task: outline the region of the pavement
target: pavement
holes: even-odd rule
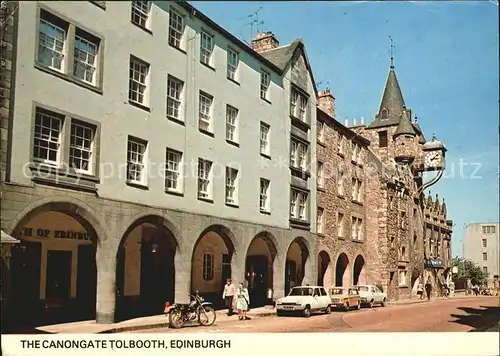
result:
[[[34,331],[38,333],[95,333],[93,334],[128,332],[142,330],[149,332],[153,329],[163,329],[168,327],[168,319],[165,314],[136,318],[112,324],[98,324],[93,320],[42,326],[36,327]],[[254,319],[275,316],[275,310],[273,306],[266,306],[252,309],[246,314],[250,319]],[[236,316],[228,317],[225,310],[219,310],[217,313],[216,325],[220,325],[226,323],[230,323],[237,320]],[[389,302],[389,306],[407,305],[428,303],[427,299],[421,300],[414,298],[413,299],[394,301]],[[467,298],[484,298],[483,296],[479,297],[473,297],[463,294],[456,294],[450,298],[436,298],[430,299],[435,301],[446,300],[451,300]]]

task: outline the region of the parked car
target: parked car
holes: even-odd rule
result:
[[[331,299],[324,287],[318,286],[299,286],[291,289],[291,290],[287,296],[276,301],[276,310],[277,316],[281,316],[288,312],[300,312],[305,317],[309,317],[314,312],[323,312],[327,314],[331,313]]]
[[[387,300],[387,294],[378,287],[374,285],[358,285],[354,287],[358,290],[361,300],[361,304],[369,306],[371,308],[376,304],[385,307]]]
[[[337,287],[332,287],[329,291],[330,296],[333,307],[337,308],[341,308],[348,312],[352,308],[361,309],[361,302],[359,294],[357,288]]]

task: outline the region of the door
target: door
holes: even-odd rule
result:
[[[285,295],[289,295],[287,294],[289,293],[291,288],[293,288],[296,284],[296,262],[292,260],[287,260],[285,266]]]
[[[320,294],[320,298],[322,306],[322,307],[326,308],[327,306],[331,304],[331,299],[328,295],[328,294],[324,288],[319,288]]]
[[[231,279],[231,259],[229,254],[222,254],[222,263],[221,270],[222,268],[221,279],[221,285],[220,294],[222,295],[227,279]]]
[[[248,277],[248,287],[250,299],[251,303],[253,307],[257,307],[265,305],[267,300],[267,292],[269,271],[268,264],[268,260],[267,256],[259,255],[252,256],[248,256],[246,260],[246,274]]]
[[[97,268],[96,265],[96,246],[92,244],[88,245],[80,245],[78,249],[77,276],[77,293],[76,295],[79,312],[79,316],[85,320],[95,319],[96,303]]]
[[[313,302],[312,309],[317,310],[321,308],[322,306],[321,299],[321,295],[319,289],[320,288],[314,288],[313,291]]]
[[[72,255],[72,251],[68,251],[48,250],[47,253],[46,287],[45,300],[63,303],[69,301],[71,294],[71,275]]]

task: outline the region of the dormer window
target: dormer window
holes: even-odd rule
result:
[[[381,118],[384,119],[388,119],[388,109],[384,108],[381,111]]]

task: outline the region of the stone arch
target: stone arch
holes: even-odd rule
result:
[[[225,282],[228,278],[232,278],[232,271],[231,264],[235,251],[236,240],[234,234],[228,227],[218,224],[213,224],[204,229],[198,237],[192,249],[191,262],[191,291],[197,290],[205,299],[212,302],[217,306],[222,306],[222,302],[221,297]]]
[[[97,291],[97,272],[96,253],[102,242],[107,239],[107,234],[93,209],[81,200],[70,197],[53,196],[34,201],[16,215],[9,225],[6,231],[22,241],[13,247],[10,261],[12,294],[14,303],[12,309],[20,325],[27,323],[33,324],[46,323],[48,315],[45,306],[53,300],[71,300],[71,302],[61,306],[56,316],[51,316],[51,322],[67,322],[95,318]]]
[[[163,304],[168,301],[173,302],[175,297],[176,265],[177,256],[179,251],[179,243],[178,230],[170,220],[155,213],[146,212],[133,217],[124,229],[117,249],[116,268],[116,319],[121,320],[139,316],[154,315],[163,310]]]
[[[334,282],[334,267],[329,253],[325,250],[321,250],[318,255],[318,280],[317,285],[324,286],[328,288],[332,286]]]
[[[307,276],[310,271],[310,246],[308,241],[303,236],[298,236],[289,244],[286,255],[285,270],[285,294],[287,294],[292,287],[302,285]]]
[[[336,260],[335,271],[335,286],[343,286],[347,287],[351,286],[351,282],[350,263],[349,259],[346,253],[342,252],[338,256]]]
[[[362,285],[367,284],[367,280],[366,265],[365,260],[362,254],[358,254],[354,261],[353,270],[353,285]]]
[[[275,274],[278,272],[277,263],[278,250],[277,247],[277,241],[273,234],[267,231],[262,231],[253,237],[248,246],[245,256],[245,280],[248,286],[250,296],[250,300],[253,307],[257,307],[269,304],[273,296],[268,296],[268,289],[276,290],[275,284],[279,277]]]

